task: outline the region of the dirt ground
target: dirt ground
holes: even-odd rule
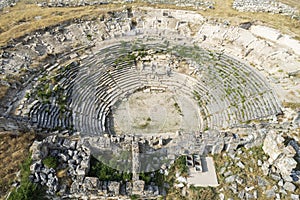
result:
[[[199,130],[200,117],[196,105],[187,98],[171,92],[155,93],[148,93],[138,92],[131,95],[128,100],[124,100],[113,113],[114,119],[114,129],[117,134],[128,133],[136,134],[149,133],[157,133],[176,132],[177,130],[192,131]]]

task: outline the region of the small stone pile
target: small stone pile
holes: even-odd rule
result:
[[[64,195],[65,197],[70,198],[74,198],[79,199],[88,197],[88,199],[99,198],[103,197],[104,199],[108,197],[125,196],[129,196],[135,194],[147,197],[151,197],[161,195],[158,186],[153,183],[149,185],[145,185],[145,183],[143,180],[139,180],[131,182],[105,181],[101,181],[96,177],[86,177],[81,183],[77,182],[73,182],[71,186],[69,194]]]
[[[240,149],[236,151],[231,151],[227,154],[223,154],[223,157],[227,158],[229,157],[230,159],[224,163],[223,167],[220,168],[220,172],[219,172],[222,177],[224,177],[224,181],[227,186],[219,190],[219,196],[221,200],[225,199],[225,196],[223,192],[228,190],[229,191],[240,199],[257,199],[263,195],[261,194],[260,194],[256,185],[252,185],[251,182],[257,183],[259,187],[265,187],[270,184],[262,178],[258,176],[253,178],[252,176],[249,180],[249,178],[245,178],[244,174],[238,173],[235,172],[234,168],[244,171],[245,171],[248,167],[250,172],[253,172],[253,168],[247,166],[247,164],[239,160],[242,158],[240,157],[246,153],[241,150]]]

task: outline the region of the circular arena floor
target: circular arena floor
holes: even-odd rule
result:
[[[168,132],[175,132],[179,130],[186,132],[199,131],[200,116],[198,106],[191,100],[184,96],[177,95],[174,93],[167,91],[163,91],[159,92],[155,91],[151,91],[146,89],[146,90],[132,94],[127,99],[123,99],[113,112],[112,110],[114,125],[114,131],[118,134],[124,134],[128,133],[137,135],[140,134],[160,134]]]

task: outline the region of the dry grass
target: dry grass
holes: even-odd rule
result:
[[[249,21],[253,22],[257,24],[268,25],[268,26],[279,30],[283,33],[290,35],[296,39],[300,40],[300,21],[295,19],[291,19],[290,17],[277,14],[267,13],[259,12],[261,13],[244,12],[240,12],[232,8],[233,0],[214,0],[215,4],[215,9],[199,10],[198,11],[193,8],[188,8],[178,7],[174,5],[147,5],[149,6],[157,8],[181,9],[186,10],[193,10],[206,17],[211,19],[215,19],[221,22],[227,20],[233,25],[237,25],[244,22],[249,22]],[[300,10],[300,3],[296,0],[284,0],[280,2],[282,2],[297,8]],[[135,4],[136,7],[141,6],[145,6],[145,3],[141,3],[139,4]]]
[[[251,21],[260,24],[267,24],[271,27],[277,29],[298,39],[300,39],[300,21],[295,19],[291,19],[290,17],[277,14],[263,13],[241,12],[237,11],[232,8],[232,4],[233,0],[215,0],[216,4],[216,9],[212,10],[203,11],[199,12],[206,17],[211,17],[216,18],[222,21],[225,19],[230,21],[231,24],[236,25],[243,22]],[[295,2],[295,4],[300,4]],[[297,1],[299,0],[294,0]]]
[[[247,186],[256,186],[257,184],[256,180],[257,178],[255,177],[259,176],[263,177],[262,172],[256,165],[256,160],[259,158],[250,158],[254,156],[249,157],[247,154],[248,160],[245,161],[243,156],[241,161],[245,164],[246,168],[246,169],[243,170],[236,166],[235,162],[238,162],[229,157],[229,156],[216,155],[215,154],[214,159],[216,165],[218,180],[219,180],[219,184],[218,188],[224,188],[224,192],[223,192],[226,197],[227,198],[231,197],[229,198],[237,199],[237,194],[235,194],[229,189],[230,183],[226,183],[225,181],[225,177],[221,174],[219,172],[222,167],[224,167],[224,163],[228,162],[231,163],[226,168],[228,169],[225,171],[230,171],[234,174],[244,179],[244,182],[240,188],[243,188]],[[261,190],[258,191],[259,199],[265,199],[263,195]],[[248,171],[250,166],[254,169],[253,172]]]
[[[300,108],[300,103],[290,102],[282,102],[282,105],[287,108],[290,108],[295,110],[299,110]]]
[[[14,38],[18,38],[34,31],[40,29],[61,23],[76,18],[86,18],[91,19],[100,16],[108,10],[116,10],[118,9],[117,5],[106,5],[97,7],[93,6],[64,8],[59,7],[57,8],[41,8],[36,5],[32,4],[27,4],[20,2],[14,7],[10,7],[5,9],[0,15],[0,45],[2,46],[6,44],[9,40]],[[41,19],[36,19],[37,16]]]
[[[21,134],[18,136],[9,132],[1,133],[0,134],[0,189],[0,198],[3,197],[10,188],[10,184],[15,178],[17,173],[20,169],[20,164],[28,157],[29,153],[29,148],[34,138],[34,135],[30,133],[25,134]]]
[[[279,0],[279,1],[288,5],[295,8],[300,12],[300,4],[299,0]]]
[[[97,17],[111,10],[118,10],[123,8],[122,4],[116,4],[96,6],[77,7],[63,8],[59,7],[55,8],[42,8],[32,4],[25,4],[24,2],[20,2],[14,7],[5,9],[0,15],[0,46],[4,45],[11,39],[20,37],[35,30],[43,28],[76,18],[82,18],[84,17],[90,19]],[[234,25],[242,22],[249,21],[268,24],[272,27],[280,30],[285,33],[292,35],[292,36],[300,38],[300,22],[296,20],[293,20],[286,16],[269,14],[267,13],[242,13],[235,10],[231,7],[233,0],[215,0],[216,4],[214,10],[209,9],[205,11],[197,11],[201,14],[207,17],[217,19],[221,21],[225,19],[230,21]],[[191,8],[176,7],[175,5],[152,5],[145,3],[133,3],[126,5],[136,7],[149,6],[159,8],[182,9],[187,9],[194,10]],[[285,2],[290,4],[299,6],[298,0],[286,0]],[[41,19],[37,20],[36,16],[41,16]]]
[[[5,96],[7,91],[9,87],[4,85],[0,85],[0,99],[1,99]]]
[[[226,183],[224,175],[219,173],[222,167],[226,167],[226,172],[231,171],[233,175],[237,175],[245,181],[238,185],[239,190],[246,187],[254,186],[256,191],[258,192],[258,199],[263,200],[267,200],[271,198],[266,198],[265,191],[270,189],[278,183],[269,176],[265,176],[262,171],[261,167],[257,166],[257,160],[265,161],[269,158],[265,155],[261,147],[253,147],[249,149],[242,148],[242,153],[235,155],[241,159],[237,160],[233,159],[228,156],[218,155],[214,155],[214,159],[216,167],[219,184],[218,189],[224,188],[223,192],[226,198],[230,197],[234,199],[238,199],[237,194],[235,194],[229,189],[230,183]],[[258,177],[261,177],[269,183],[265,188],[258,186]],[[245,169],[242,169],[235,164],[239,161],[245,164]],[[281,194],[282,199],[289,199],[290,191],[287,195]],[[228,163],[232,163],[225,166],[224,163]],[[294,192],[296,193],[299,192],[298,189]],[[252,170],[249,169],[252,168]]]

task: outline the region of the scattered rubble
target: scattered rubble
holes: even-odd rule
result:
[[[242,24],[238,27],[233,27],[228,23],[219,24],[206,19],[195,12],[189,11],[163,10],[148,8],[140,8],[133,11],[128,9],[114,13],[101,19],[88,21],[77,20],[35,32],[15,41],[1,51],[1,77],[27,71],[21,78],[20,84],[24,86],[14,99],[8,99],[3,108],[5,116],[13,116],[12,123],[8,120],[0,125],[2,129],[17,129],[22,124],[50,135],[41,140],[36,140],[31,147],[32,159],[30,179],[34,182],[46,186],[48,195],[79,199],[83,197],[96,198],[99,194],[104,197],[112,197],[136,195],[147,197],[165,196],[167,186],[159,186],[153,182],[149,184],[139,178],[139,172],[159,170],[159,174],[168,174],[169,166],[180,155],[222,155],[224,161],[219,173],[227,187],[219,193],[221,199],[225,199],[227,191],[241,199],[257,199],[264,195],[268,198],[279,198],[289,196],[293,199],[299,199],[298,190],[300,175],[297,166],[300,162],[299,139],[294,134],[299,126],[299,112],[282,108],[281,101],[292,101],[300,97],[300,92],[289,93],[299,87],[297,77],[292,79],[287,75],[299,69],[300,43],[272,29],[247,23]],[[168,90],[180,95],[185,96],[198,106],[199,127],[195,130],[180,130],[175,133],[153,134],[114,134],[111,112],[119,101],[123,101],[131,94],[138,90],[145,92],[164,92]],[[100,155],[116,159],[115,163],[111,164],[116,170],[126,166],[133,174],[132,180],[125,181],[105,180],[89,176],[91,157]],[[41,2],[41,6],[72,6],[90,4],[84,1],[72,1],[68,4],[62,1]],[[178,174],[175,185],[183,194],[187,194],[187,179]],[[189,161],[187,156],[187,166],[193,166],[200,174],[204,167],[198,163],[197,156],[193,156]],[[33,60],[40,60],[41,71],[37,71],[32,66]],[[197,5],[212,8],[210,2],[191,1]],[[283,6],[284,11],[271,9],[265,11],[295,13]],[[263,145],[259,152],[253,148]],[[181,113],[180,117],[185,117],[190,113]],[[276,82],[276,90],[272,88]],[[177,104],[177,110],[182,111]]]
[[[238,10],[242,12],[267,12],[286,15],[293,17],[291,18],[299,17],[299,12],[298,10],[276,0],[235,0],[233,3],[233,8]]]

